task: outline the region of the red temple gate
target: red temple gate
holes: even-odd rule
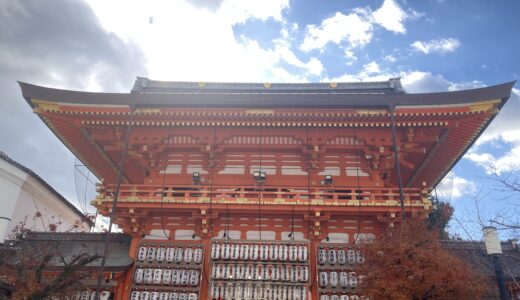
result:
[[[405,94],[398,79],[372,83],[288,84],[249,84],[162,82],[139,78],[130,94],[88,93],[45,88],[21,83],[23,95],[35,111],[62,141],[101,181],[98,197],[91,203],[104,215],[114,215],[114,223],[133,237],[130,256],[136,259],[135,265],[120,282],[117,299],[128,299],[134,291],[156,297],[177,293],[186,299],[239,298],[243,296],[228,293],[255,293],[257,298],[316,299],[322,295],[356,295],[356,276],[350,271],[353,264],[363,262],[362,254],[356,252],[356,242],[376,237],[385,226],[393,226],[405,217],[425,217],[433,206],[428,198],[430,192],[472,144],[509,97],[512,83],[487,88],[449,93]],[[276,251],[281,251],[275,259],[271,256]],[[200,252],[200,258],[194,259],[193,255]]]

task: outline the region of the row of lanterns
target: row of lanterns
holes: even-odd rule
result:
[[[256,284],[248,283],[229,283],[221,284],[213,282],[210,289],[210,293],[211,299],[225,299],[234,300],[238,299],[255,300],[259,299],[270,300],[307,300],[307,291],[305,286],[291,285]]]
[[[319,299],[320,300],[359,300],[360,298],[359,296],[355,295],[321,295]],[[363,297],[360,299],[364,299]]]
[[[66,299],[77,300],[96,300],[96,291],[92,290],[84,290],[82,291],[77,291],[73,293],[71,297]],[[99,299],[102,300],[109,300],[111,295],[109,291],[102,291],[101,290]]]
[[[139,284],[169,285],[186,286],[186,285],[193,286],[198,286],[200,277],[200,273],[199,270],[193,269],[163,269],[137,268],[134,275],[134,283]]]
[[[152,246],[141,246],[138,251],[137,257],[138,261],[143,262],[147,261],[151,263],[155,262],[160,263],[166,262],[167,263],[190,263],[201,264],[203,257],[203,249],[199,247],[195,248],[189,247],[182,248],[184,247]]]
[[[282,281],[295,283],[302,282],[308,282],[309,276],[309,268],[305,265],[287,265],[283,264],[273,265],[256,264],[258,265],[248,264],[213,264],[211,275],[212,278],[216,280],[250,280],[275,281]]]
[[[356,300],[360,298],[355,295],[346,295],[347,290],[358,287],[360,277],[354,272],[352,272],[352,265],[364,263],[365,257],[362,251],[353,249],[346,245],[336,244],[322,244],[318,249],[317,255],[318,271],[318,282],[320,289],[320,296],[319,300]]]
[[[144,291],[132,291],[130,298],[130,300],[198,300],[198,296],[197,293],[188,293],[168,292],[160,292],[152,291],[154,292]]]
[[[335,288],[339,287],[344,288],[354,288],[358,286],[358,276],[353,272],[348,273],[343,271],[339,272],[333,271],[327,272],[322,270],[319,274],[319,283],[320,287],[325,288],[329,287],[331,288]]]
[[[264,261],[279,261],[302,262],[307,261],[308,257],[308,250],[306,245],[264,244],[259,245],[257,244],[242,244],[225,242],[221,244],[217,243],[212,244],[211,251],[211,260],[243,260],[241,261],[249,260],[255,261],[259,260]]]
[[[203,244],[185,244],[147,241],[139,246],[137,254],[136,268],[134,274],[134,289],[130,296],[130,300],[198,300],[199,288],[201,277],[201,269],[203,261]]]
[[[330,265],[334,265],[339,264],[337,265],[354,264],[363,263],[365,259],[363,253],[358,250],[348,249],[338,248],[340,249],[331,248],[325,249],[321,246],[318,250],[318,255],[317,259],[319,265],[323,265],[327,264]]]

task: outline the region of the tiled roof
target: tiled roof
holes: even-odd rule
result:
[[[68,253],[70,258],[74,253],[79,253],[102,254],[105,238],[105,233],[60,233],[38,232],[29,232],[23,241],[36,245],[39,243],[46,245],[54,245],[64,253]],[[492,257],[486,254],[485,246],[483,242],[464,241],[442,241],[443,247],[461,258],[474,267],[482,274],[491,277],[495,277],[493,261]],[[106,262],[107,270],[123,271],[130,267],[133,261],[128,254],[131,240],[130,236],[123,234],[111,234],[109,240],[109,254]],[[501,256],[504,268],[504,273],[506,281],[510,281],[514,278],[520,278],[520,248],[515,241],[501,242],[503,253]],[[99,266],[99,261],[89,266],[94,268]],[[60,267],[60,264],[55,262],[54,267]]]
[[[495,274],[493,260],[491,256],[487,255],[484,242],[460,241],[442,241],[443,247],[467,262],[468,263],[476,268],[476,270],[485,275],[490,276],[494,276]],[[516,242],[516,241],[501,242],[503,253],[501,257],[504,268],[504,273],[506,280],[512,278],[520,278],[520,248]]]
[[[366,82],[356,83],[274,83],[270,84],[246,83],[206,83],[184,82],[164,82],[138,78],[131,93],[97,93],[55,89],[19,82],[23,96],[32,108],[36,107],[35,100],[62,105],[86,105],[100,108],[110,106],[128,106],[134,108],[266,108],[272,109],[281,108],[328,109],[361,108],[385,109],[396,106],[431,106],[462,104],[466,105],[477,102],[501,99],[500,108],[510,96],[514,81],[494,86],[469,90],[434,93],[408,94],[403,92],[399,79],[391,79],[386,82],[370,83]]]
[[[32,246],[52,247],[52,249],[56,249],[68,260],[78,254],[85,253],[92,255],[97,254],[102,256],[104,252],[104,245],[106,236],[105,233],[79,233],[73,232],[69,233],[39,232],[29,232],[23,240],[23,242],[28,243]],[[128,256],[131,239],[128,235],[111,233],[109,237],[108,250],[108,255],[106,259],[106,271],[125,271],[134,261]],[[59,260],[54,260],[49,265],[50,268],[60,268],[64,264]],[[101,260],[98,260],[86,266],[89,268],[95,268],[100,266]]]
[[[233,94],[299,94],[332,94],[336,93],[349,94],[403,94],[404,92],[399,78],[392,78],[387,81],[373,82],[358,82],[304,83],[235,83],[213,82],[195,82],[173,81],[157,81],[142,77],[138,77],[135,82],[132,93],[143,94],[182,94],[187,93],[192,94],[224,94],[228,93]]]

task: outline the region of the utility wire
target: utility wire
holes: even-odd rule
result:
[[[362,223],[361,214],[361,197],[357,194],[361,193],[360,186],[360,180],[359,169],[360,171],[359,156],[357,146],[357,140],[358,142],[357,135],[356,127],[355,124],[353,128],[354,140],[354,149],[356,160],[356,192],[355,190],[356,199],[358,202],[358,212],[357,233],[354,239],[354,244],[356,244],[358,240],[360,234],[361,228],[361,221]]]
[[[110,215],[110,219],[108,229],[105,234],[105,237],[103,249],[103,255],[101,259],[101,263],[98,271],[98,275],[96,287],[96,295],[95,299],[98,300],[100,299],[101,282],[104,276],[103,275],[106,263],[106,258],[108,255],[108,244],[110,240],[111,232],[114,221],[121,184],[123,176],[124,168],[128,152],[130,135],[133,123],[134,111],[132,107],[130,107],[130,114],[125,136],[120,163],[117,174],[116,183],[112,204],[112,210]]]
[[[399,189],[400,202],[402,217],[403,221],[406,220],[406,215],[404,205],[403,185],[402,182],[401,171],[398,151],[397,144],[397,135],[395,125],[394,113],[395,111],[395,106],[389,106],[389,110],[391,125],[391,129],[393,144],[394,157],[395,161],[395,166],[397,174],[397,178]]]
[[[309,151],[309,128],[307,123],[306,126],[306,138],[307,158],[307,198],[308,206],[307,204],[308,212],[308,233],[309,241],[313,231],[311,227],[312,224],[311,219],[311,201],[310,182],[311,162],[311,157]]]
[[[256,184],[260,187],[258,190],[258,216],[259,236],[260,240],[262,240],[261,216],[261,206],[263,181]],[[259,161],[259,168],[260,176],[262,176],[262,158],[263,152],[262,154],[263,148],[263,124],[261,124],[260,127],[260,143],[259,152],[260,156]]]
[[[170,239],[170,235],[166,233],[164,218],[164,209],[163,209],[165,192],[166,174],[167,166],[168,168],[169,155],[166,151],[167,147],[165,145],[165,152],[163,161],[164,167],[164,171],[162,180],[160,209],[161,217],[161,228],[162,226],[163,235],[168,239]],[[165,144],[170,144],[171,136],[171,131],[172,127],[171,124],[168,128],[168,133],[167,138],[165,142]]]
[[[213,138],[210,145],[211,149],[209,154],[210,156],[209,161],[210,159],[209,174],[209,184],[210,184],[209,188],[210,188],[209,195],[210,205],[209,212],[210,224],[209,222],[210,228],[210,234],[212,238],[213,236],[213,218],[212,216],[213,212],[213,208],[212,204],[213,200],[213,181],[215,165],[215,153],[214,148],[215,150],[216,131],[216,127],[214,125],[213,130]]]

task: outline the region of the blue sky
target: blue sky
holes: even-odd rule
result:
[[[0,86],[3,98],[0,104],[0,126],[10,129],[0,131],[0,148],[25,165],[31,167],[73,202],[85,204],[93,195],[90,189],[85,197],[85,182],[74,170],[75,159],[30,110],[21,97],[15,81],[20,80],[53,87],[93,91],[129,92],[136,75],[159,80],[281,82],[386,80],[391,77],[401,77],[407,92],[445,91],[481,87],[520,79],[520,41],[518,37],[520,1],[414,1],[392,0],[364,1],[300,1],[278,0],[249,1],[237,0],[152,1],[58,0],[52,2],[0,0]],[[520,121],[516,115],[520,108],[520,88],[517,83],[512,97],[500,115],[448,177],[438,194],[455,206],[457,219],[452,225],[452,230],[467,239],[466,230],[476,239],[480,238],[475,220],[475,198],[482,198],[477,203],[487,214],[484,221],[499,214],[515,212],[514,199],[496,201],[505,197],[494,190],[494,183],[487,178],[486,170],[492,164],[501,174],[518,173],[520,169]]]

